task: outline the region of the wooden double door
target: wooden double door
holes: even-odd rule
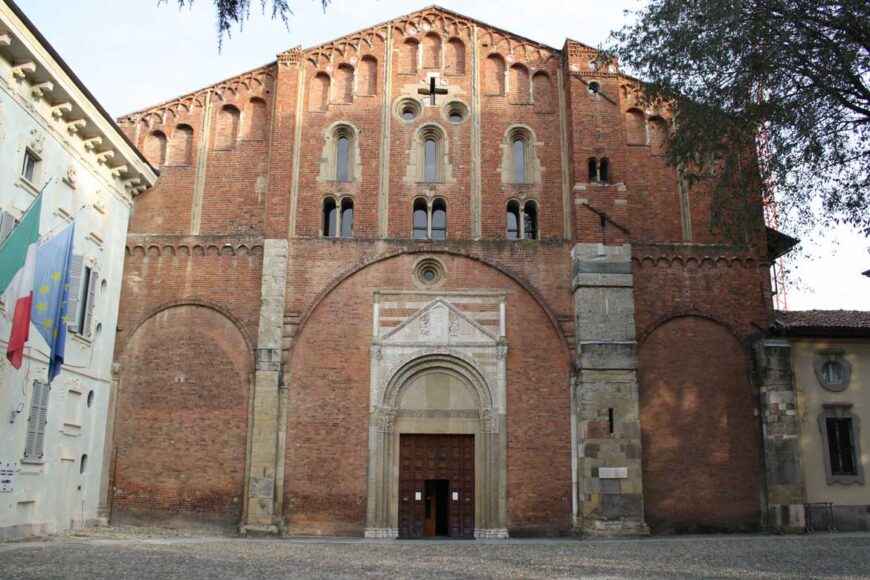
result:
[[[400,439],[399,501],[399,537],[413,538],[437,536],[473,538],[474,533],[475,490],[474,457],[474,435],[417,435],[401,434]]]

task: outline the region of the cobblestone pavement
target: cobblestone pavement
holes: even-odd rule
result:
[[[659,578],[702,577],[741,578],[756,577],[789,578],[795,577],[870,578],[870,533],[802,536],[738,536],[674,537],[628,540],[389,541],[353,539],[296,539],[248,540],[217,535],[201,536],[194,532],[125,527],[72,532],[41,540],[0,543],[0,580],[19,578],[162,578],[506,578]]]

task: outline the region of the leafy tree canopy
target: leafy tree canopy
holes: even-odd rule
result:
[[[734,207],[735,191],[762,191],[767,203],[775,192],[781,215],[789,216],[788,226],[794,231],[833,222],[847,222],[870,234],[870,4],[868,0],[651,0],[636,13],[635,21],[614,34],[611,52],[644,80],[643,99],[650,103],[664,100],[673,104],[674,122],[668,146],[670,162],[686,170],[690,181],[712,180],[714,215],[723,221],[740,213],[721,210]],[[746,163],[746,153],[757,149],[759,162]]]
[[[234,25],[241,29],[250,16],[252,0],[214,0],[217,19],[218,45],[220,47],[225,36],[230,37]],[[271,19],[279,18],[284,22],[285,26],[289,25],[289,18],[293,13],[287,0],[271,0]],[[176,0],[180,8],[189,7],[193,4],[194,0]],[[268,0],[259,0],[261,10],[265,15],[267,8]],[[325,11],[331,0],[318,0]],[[158,0],[158,4],[165,3],[169,0]]]

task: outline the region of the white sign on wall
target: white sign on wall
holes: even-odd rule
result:
[[[0,461],[0,492],[10,492],[14,491],[14,479],[16,463],[14,463]]]

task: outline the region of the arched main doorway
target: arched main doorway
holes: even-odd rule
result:
[[[401,328],[372,347],[372,381],[373,403],[370,415],[369,476],[366,537],[416,537],[440,535],[455,537],[507,537],[506,486],[506,429],[503,384],[506,343],[482,328],[477,328],[446,300],[437,299]],[[423,328],[432,341],[424,347],[407,348],[418,340],[416,319],[425,321]],[[469,338],[464,346],[450,342],[451,333]],[[459,328],[464,324],[470,325],[466,332]]]

